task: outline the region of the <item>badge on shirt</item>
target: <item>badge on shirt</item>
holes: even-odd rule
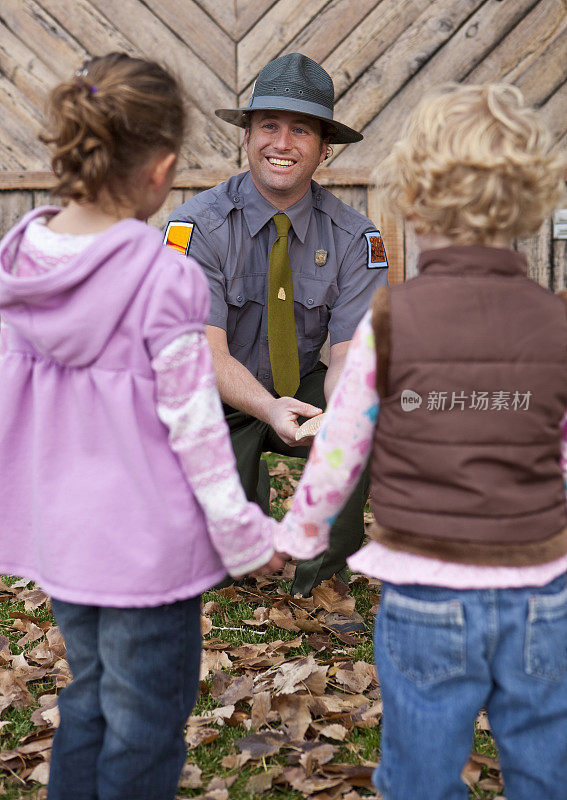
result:
[[[172,221],[168,223],[164,236],[163,243],[177,252],[187,256],[188,254],[194,226],[194,222]]]
[[[367,268],[371,269],[378,268],[387,268],[388,266],[383,240],[379,231],[372,231],[364,234],[367,240],[368,254]]]
[[[323,249],[316,249],[315,252],[315,264],[318,266],[324,266],[327,262],[328,252]]]

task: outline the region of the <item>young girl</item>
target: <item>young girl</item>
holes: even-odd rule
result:
[[[49,788],[49,800],[166,800],[174,797],[185,754],[183,728],[197,695],[200,659],[200,593],[225,577],[282,564],[274,554],[272,522],[243,496],[203,331],[209,305],[207,281],[196,263],[163,247],[161,233],[142,222],[160,208],[169,190],[183,134],[183,109],[180,85],[157,64],[117,53],[90,60],[73,79],[56,87],[51,98],[52,133],[45,139],[54,146],[55,193],[65,200],[65,208],[43,207],[28,213],[6,236],[0,245],[0,313],[6,326],[0,370],[0,571],[37,580],[52,597],[54,613],[64,635],[73,681],[60,697],[61,723],[54,741]]]
[[[463,800],[469,795],[459,776],[470,750],[476,713],[485,706],[498,746],[507,800],[565,800],[567,781],[567,521],[560,455],[567,456],[564,416],[567,405],[567,311],[563,301],[527,278],[525,257],[511,249],[512,238],[536,231],[561,193],[563,164],[551,151],[550,138],[514,86],[455,86],[440,90],[419,104],[381,173],[387,198],[415,227],[421,247],[418,277],[402,285],[378,291],[352,342],[346,364],[289,512],[276,537],[276,549],[307,559],[325,548],[329,527],[370,453],[372,507],[376,521],[371,543],[349,559],[350,567],[382,580],[382,597],[375,630],[375,656],[384,705],[381,758],[373,780],[386,800]]]

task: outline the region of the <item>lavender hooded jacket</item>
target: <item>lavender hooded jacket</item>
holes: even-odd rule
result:
[[[195,261],[177,255],[162,246],[160,233],[135,219],[122,220],[96,239],[88,248],[59,269],[30,278],[12,275],[20,239],[29,220],[56,210],[42,207],[29,213],[9,232],[0,245],[0,314],[8,328],[7,352],[0,362],[0,571],[36,579],[50,595],[69,602],[123,606],[155,605],[194,596],[214,584],[227,573],[208,536],[203,514],[168,443],[168,430],[157,417],[151,359],[167,344],[183,333],[203,330],[209,307],[208,283]]]

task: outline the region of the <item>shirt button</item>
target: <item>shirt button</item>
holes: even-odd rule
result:
[[[308,299],[307,300],[307,305],[312,306],[314,302],[315,301],[311,298],[310,298]]]
[[[239,303],[243,301],[243,297],[242,295],[238,295],[236,299],[237,299],[237,303],[238,301]]]
[[[269,373],[264,373],[263,377],[265,378],[263,379],[268,379],[269,377]]]
[[[240,200],[240,196],[237,194],[236,194],[232,197],[232,201],[235,203],[238,203]]]

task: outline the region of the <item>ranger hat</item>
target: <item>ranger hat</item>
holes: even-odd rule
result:
[[[363,139],[362,134],[333,119],[334,95],[333,81],[327,72],[313,60],[300,53],[291,53],[272,60],[262,69],[255,83],[250,101],[247,107],[236,109],[216,109],[215,114],[221,119],[237,126],[246,127],[248,122],[247,114],[256,110],[292,111],[318,119],[325,123],[326,131],[330,143],[339,144],[356,142]]]

